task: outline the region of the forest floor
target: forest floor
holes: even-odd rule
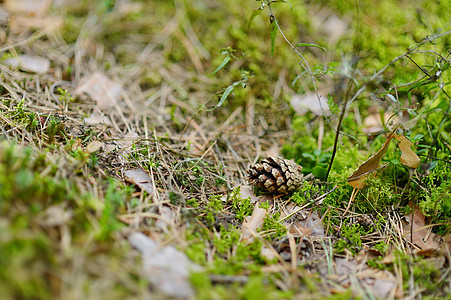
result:
[[[166,1],[43,1],[0,1],[0,294],[3,299],[160,299],[175,298],[202,299],[392,299],[451,298],[451,166],[450,71],[451,13],[445,1],[297,1],[232,0]],[[247,171],[264,158],[281,156],[302,166],[303,183],[288,194],[273,193],[249,184]]]

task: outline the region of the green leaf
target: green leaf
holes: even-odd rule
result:
[[[295,46],[296,47],[314,47],[318,48],[327,52],[327,49],[326,48],[315,44],[305,43],[300,43]]]
[[[325,179],[327,172],[327,166],[326,168],[324,167],[316,166],[312,169],[312,173],[315,177],[316,178],[323,180]]]
[[[234,85],[229,85],[231,86],[228,86],[226,90],[224,92],[219,102],[216,106],[216,107],[220,107],[225,101],[230,93],[233,91],[234,87]]]
[[[276,39],[277,29],[277,24],[274,16],[271,15],[270,17],[270,21],[271,33],[270,32],[271,38],[271,55],[272,57],[274,53],[275,37]]]
[[[230,60],[230,56],[226,56],[228,57],[225,57],[221,64],[219,65],[211,75],[213,75],[223,68]]]

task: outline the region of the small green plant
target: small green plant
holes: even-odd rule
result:
[[[75,100],[73,96],[71,94],[67,89],[57,88],[57,92],[60,94],[59,99],[59,101],[67,105],[69,102],[73,102]]]

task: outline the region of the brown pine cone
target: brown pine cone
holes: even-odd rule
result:
[[[247,170],[249,183],[252,185],[262,188],[272,193],[280,193],[287,194],[301,186],[303,177],[301,172],[302,168],[301,166],[289,160],[279,157],[267,157],[269,158],[262,159],[261,162],[251,166],[249,170]]]

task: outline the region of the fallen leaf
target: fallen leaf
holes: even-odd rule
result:
[[[143,268],[143,272],[149,282],[156,288],[168,295],[173,297],[190,298],[195,294],[189,280],[189,276],[191,272],[197,272],[201,271],[201,267],[191,262],[187,256],[183,253],[171,246],[159,247],[157,243],[142,233],[137,232],[132,234],[128,238],[130,243],[142,253]]]
[[[274,259],[277,257],[273,250],[264,245],[261,248],[260,253],[262,256],[269,260],[273,260]]]
[[[154,190],[153,183],[153,181],[145,170],[141,168],[137,168],[135,169],[130,169],[125,171],[124,174],[125,180],[138,186],[149,194],[153,194]]]
[[[90,116],[84,119],[84,122],[88,125],[96,125],[103,124],[108,126],[112,125],[112,124],[109,118],[102,113],[98,108],[95,108]]]
[[[412,168],[416,168],[418,167],[420,163],[420,159],[417,155],[411,148],[414,144],[404,136],[395,134],[395,137],[399,142],[398,146],[402,152],[400,160],[403,164],[408,166]]]
[[[325,235],[324,229],[322,224],[321,219],[316,211],[312,211],[312,209],[302,208],[293,203],[289,203],[281,212],[280,216],[281,220],[285,220],[284,224],[287,228],[287,230],[295,236],[304,236],[324,237]]]
[[[385,142],[381,149],[376,153],[372,155],[369,159],[359,166],[359,167],[352,175],[348,177],[348,183],[353,187],[358,189],[362,188],[366,185],[363,180],[366,176],[375,171],[379,168],[380,162],[382,158],[385,154],[388,149],[390,141],[395,137],[399,141],[398,145],[400,149],[402,154],[400,159],[403,164],[413,168],[417,168],[420,162],[419,158],[414,152],[411,148],[412,144],[406,137],[402,135],[398,135],[393,132],[391,132]]]
[[[380,161],[385,154],[388,149],[390,142],[394,135],[391,133],[380,150],[376,153],[372,155],[369,159],[360,165],[356,171],[354,171],[348,179],[348,183],[355,188],[363,188],[366,184],[362,181],[367,175],[373,172],[379,168]]]
[[[326,115],[326,116],[330,115],[330,111],[329,107],[327,103],[327,92],[320,92],[318,101],[318,96],[314,93],[308,92],[308,93],[301,95],[296,94],[291,97],[290,103],[293,108],[298,115],[303,115],[310,111],[314,113],[315,115],[319,116]]]
[[[118,136],[117,141],[118,146],[119,144],[119,149],[124,149],[126,150],[136,143],[136,141],[139,137],[137,133],[133,131],[132,132],[128,132],[126,135],[120,138]]]
[[[255,203],[259,201],[259,197],[255,195],[254,190],[253,192],[253,187],[248,185],[241,185],[239,186],[240,190],[240,194],[239,195],[241,199],[245,199],[250,198],[250,203],[254,204]]]
[[[39,215],[38,220],[38,224],[42,226],[47,227],[61,226],[67,223],[72,217],[72,213],[66,209],[66,204],[57,204],[59,205],[54,205],[49,207]]]
[[[408,206],[412,209],[412,213],[407,216],[409,222],[403,222],[404,233],[404,237],[407,242],[411,242],[421,250],[431,249],[432,250],[440,250],[440,245],[439,241],[440,237],[435,234],[431,232],[431,228],[426,226],[426,218],[417,205],[410,202]]]
[[[62,28],[64,22],[63,21],[62,17],[58,16],[51,16],[39,17],[16,15],[12,15],[9,22],[9,26],[14,34],[19,34],[30,29],[40,30],[44,30],[47,32],[57,31]]]
[[[381,115],[378,110],[377,110],[365,117],[363,121],[363,126],[362,131],[366,134],[374,134],[382,132],[384,129],[381,118]],[[388,111],[387,110],[384,114],[384,121],[385,121],[389,120],[392,115],[392,112]],[[376,107],[378,108],[373,108],[373,110],[379,109],[383,109],[384,108]],[[393,121],[393,117],[391,120]]]
[[[1,7],[0,8],[0,25],[3,26],[8,26],[9,21],[10,17],[10,14],[5,10]]]
[[[174,217],[174,213],[172,211],[168,206],[163,206],[160,208],[160,212],[161,218],[156,219],[155,224],[156,227],[162,229],[167,232],[168,224],[172,224],[170,223],[172,222]]]
[[[349,260],[342,258],[335,258],[333,265],[333,273],[328,275],[329,268],[325,264],[320,270],[320,274],[345,288],[350,287],[355,294],[360,296],[363,298],[369,298],[367,293],[369,292],[377,298],[386,299],[395,293],[398,284],[395,276],[387,270],[378,270],[370,268],[366,265],[366,259],[359,263],[355,260]]]
[[[86,77],[79,83],[74,92],[75,95],[81,95],[85,93],[89,95],[92,99],[96,101],[97,106],[100,110],[104,110],[110,108],[120,99],[120,95],[122,88],[120,84],[110,79],[101,72],[96,72],[90,76]]]
[[[32,16],[40,16],[45,14],[48,10],[51,4],[52,0],[5,0],[5,5],[7,10],[12,13],[17,14],[26,14]]]
[[[89,154],[93,153],[100,149],[104,146],[104,143],[97,140],[90,143],[86,146],[85,152]]]
[[[256,232],[256,230],[262,226],[267,213],[267,210],[259,207],[259,203],[254,204],[254,209],[252,215],[244,220],[242,227],[242,235],[241,239],[243,240],[252,241]]]
[[[348,32],[349,30],[349,25],[346,21],[339,17],[335,14],[332,14],[328,16],[326,20],[321,20],[320,25],[321,29],[326,33],[329,35],[330,42],[329,43],[330,45],[334,45],[338,39]]]
[[[31,55],[23,54],[25,55],[20,55],[16,57],[12,57],[5,60],[4,63],[5,65],[17,67],[25,71],[35,73],[44,74],[48,72],[50,68],[50,61],[47,59],[42,57]]]

